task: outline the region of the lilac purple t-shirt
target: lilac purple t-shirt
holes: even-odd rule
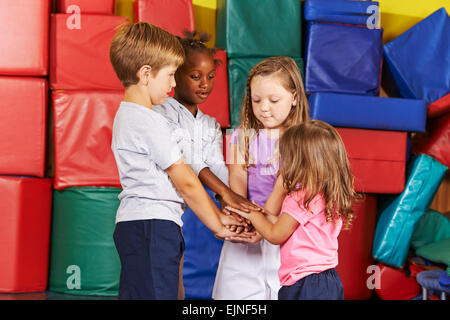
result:
[[[273,189],[276,179],[276,175],[279,168],[279,157],[276,156],[275,150],[278,149],[278,138],[277,131],[272,131],[270,138],[268,135],[266,130],[260,130],[258,135],[249,142],[249,147],[250,163],[255,164],[247,169],[248,178],[247,189],[247,196],[250,201],[254,201],[259,205],[263,207]],[[238,144],[239,140],[238,136],[241,129],[235,129],[229,141],[234,144]]]

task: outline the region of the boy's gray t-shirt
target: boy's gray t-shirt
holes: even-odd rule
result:
[[[182,226],[181,216],[186,209],[184,201],[169,178],[165,170],[182,157],[179,147],[174,139],[166,119],[161,115],[154,111],[138,104],[122,101],[114,119],[111,148],[114,154],[119,173],[120,180],[123,190],[118,196],[120,203],[116,216],[116,222],[137,220],[154,219],[170,220]]]

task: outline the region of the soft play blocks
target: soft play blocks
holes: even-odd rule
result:
[[[117,188],[106,188],[83,187],[79,188],[69,188],[62,191],[54,190],[51,243],[51,253],[49,275],[49,290],[66,294],[81,295],[114,296],[118,294],[118,290],[121,266],[120,261],[113,239],[113,234],[115,227],[115,216],[119,203],[118,196],[121,190]]]
[[[48,87],[46,80],[42,78],[22,77],[0,77],[0,109],[2,112],[0,120],[0,148],[4,151],[0,153],[0,174],[5,175],[22,175],[44,177],[45,168],[47,113]]]
[[[296,0],[272,1],[274,0],[260,0],[256,2],[252,0],[217,0],[217,7],[216,34],[216,45],[227,51],[228,57],[233,58],[241,57],[276,56],[282,56],[301,57],[301,24],[302,20],[301,7],[301,3]]]
[[[193,31],[195,27],[194,24],[194,14],[192,0],[136,0],[134,3],[134,12],[135,20],[141,22],[148,22],[178,36],[183,36],[183,30]]]
[[[379,9],[378,2],[372,1],[361,1],[339,0],[306,0],[304,10],[305,19],[308,21],[345,23],[359,25],[370,25],[375,27],[379,21]]]
[[[445,9],[441,8],[395,39],[385,45],[383,50],[386,63],[389,69],[390,74],[394,80],[398,90],[403,97],[413,99],[423,99],[429,104],[443,97],[449,93],[450,83],[450,46],[450,19]]]
[[[186,299],[211,299],[217,269],[221,252],[223,241],[216,238],[211,232],[198,218],[190,208],[182,215],[183,225],[183,235],[185,243],[183,270],[183,281]],[[205,188],[209,195],[213,200],[216,206],[220,208],[220,204],[214,200],[213,192],[209,189]]]
[[[123,86],[117,77],[110,62],[109,53],[111,41],[117,30],[118,26],[127,21],[125,18],[116,16],[87,14],[72,15],[66,14],[53,14],[51,17],[51,32],[50,77],[50,85],[52,89],[81,90],[87,89],[92,90],[122,90]]]
[[[111,150],[112,129],[114,118],[123,96],[123,91],[56,91],[52,93],[54,123],[53,127],[54,143],[54,185],[55,189],[78,186],[105,186],[120,187],[119,176],[114,156]]]
[[[428,210],[428,212],[418,221],[411,239],[411,247],[417,250],[419,248],[426,245],[442,240],[450,238],[450,219],[444,215],[437,211],[433,210]]]
[[[230,107],[231,127],[235,128],[241,124],[241,113],[242,105],[246,92],[246,85],[249,72],[255,65],[265,59],[264,57],[260,57],[256,58],[243,58],[229,59],[228,66],[229,96],[230,94]],[[293,58],[299,68],[302,78],[304,73],[303,70],[304,65],[303,63],[303,59],[299,58]]]
[[[328,92],[369,95],[377,95],[380,87],[382,56],[382,29],[370,29],[365,26],[346,25],[327,23],[308,22],[307,34],[305,82],[305,89],[307,93],[322,92]]]
[[[75,6],[79,9],[81,14],[87,13],[90,14],[99,14],[114,15],[114,0],[94,0],[96,1],[88,0],[56,0],[56,8],[58,13],[70,13],[73,11],[66,11],[69,9],[74,9],[70,6]]]
[[[5,0],[0,2],[0,75],[7,75],[36,76],[44,76],[48,74],[49,38],[49,28],[50,0]]]
[[[427,155],[414,156],[408,167],[407,173],[408,179],[406,183],[405,190],[391,201],[381,213],[377,224],[374,241],[373,250],[373,255],[375,259],[385,264],[397,267],[402,267],[406,259],[410,245],[410,241],[417,221],[423,216],[428,209],[447,169],[447,167]]]
[[[376,265],[379,279],[378,287],[375,288],[375,291],[379,298],[383,300],[410,300],[416,297],[420,292],[420,287],[413,275],[406,276],[406,270],[402,269],[393,268],[383,264],[379,263]]]
[[[370,193],[399,193],[403,191],[405,180],[405,175],[407,139],[407,133],[403,132],[374,130],[347,128],[336,128],[341,137],[346,148],[347,153],[354,176],[355,190],[359,192]]]
[[[380,9],[381,25],[384,31],[383,34],[383,44],[393,40],[438,9],[444,7],[448,10],[450,10],[450,3],[446,0],[430,0],[426,1],[420,0],[378,0]]]
[[[51,186],[51,179],[45,179],[25,177],[12,177],[0,176],[0,215],[1,219],[0,228],[0,292],[5,293],[41,292],[46,290],[47,284],[51,214],[51,201],[52,197]]]
[[[386,130],[417,132],[421,132],[425,131],[427,107],[423,100],[373,97],[369,96],[323,93],[319,92],[311,95],[309,98],[309,105],[310,115],[312,119],[318,119],[326,122],[334,126]]]
[[[438,118],[433,119],[429,124],[430,129],[423,141],[421,141],[418,145],[414,147],[413,152],[416,153],[424,153],[429,155],[436,159],[445,166],[450,167],[450,112]]]
[[[366,284],[368,278],[370,274],[369,266],[374,264],[371,252],[376,220],[377,204],[375,195],[366,195],[363,200],[354,204],[353,208],[355,216],[351,229],[347,230],[342,230],[338,238],[339,243],[338,258],[338,263],[336,269],[343,284],[344,290],[344,295],[346,300],[361,300],[370,299],[373,291]]]
[[[216,69],[214,84],[214,87],[210,95],[205,102],[199,106],[202,112],[215,118],[222,128],[226,128],[230,126],[229,102],[228,89],[228,83],[227,60],[226,52],[222,50],[218,50],[214,58],[220,60],[219,64]]]

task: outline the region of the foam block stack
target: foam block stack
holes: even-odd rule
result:
[[[355,177],[355,187],[357,191],[367,193],[399,193],[403,191],[407,152],[407,132],[425,132],[426,104],[422,101],[374,97],[380,90],[382,46],[382,31],[368,22],[372,17],[367,14],[369,7],[377,8],[378,2],[310,0],[305,3],[305,15],[308,21],[305,84],[309,97],[311,118],[325,121],[339,128],[339,132],[344,141]]]
[[[0,147],[3,151],[0,155],[0,273],[0,292],[18,293],[44,291],[47,286],[51,205],[51,179],[45,178],[45,166],[46,144],[48,88],[46,77],[48,73],[50,0],[29,1],[25,0],[7,0],[0,3],[0,109],[2,113],[0,120]]]
[[[120,267],[120,263],[113,241],[112,234],[114,229],[120,183],[114,157],[110,147],[113,121],[116,112],[123,97],[123,87],[115,74],[109,59],[110,44],[118,26],[127,21],[124,17],[114,16],[114,0],[93,1],[79,0],[67,0],[57,2],[59,12],[51,15],[51,24],[50,85],[53,90],[51,96],[52,103],[54,164],[54,193],[53,220],[49,290],[73,295],[117,295]],[[98,274],[98,268],[104,270]],[[76,278],[81,272],[81,279]]]
[[[378,2],[307,0],[305,4],[305,16],[308,21],[305,84],[309,97],[311,118],[325,121],[336,126],[345,144],[355,179],[355,189],[361,193],[392,194],[391,199],[379,207],[379,218],[369,231],[374,234],[372,254],[383,274],[384,287],[395,286],[396,281],[401,284],[403,271],[390,271],[404,266],[410,247],[410,242],[415,224],[427,210],[447,169],[446,164],[448,152],[444,146],[448,143],[448,124],[445,117],[435,125],[429,138],[417,150],[433,155],[438,161],[426,155],[415,156],[408,162],[410,150],[408,136],[411,132],[421,135],[430,130],[427,118],[430,114],[430,103],[437,102],[433,107],[433,114],[442,116],[446,111],[445,103],[450,85],[445,58],[448,54],[447,27],[448,17],[443,9],[434,14],[433,22],[422,21],[417,31],[408,31],[382,48],[382,30],[377,28],[379,20]],[[402,93],[402,98],[379,97],[383,51],[386,58],[387,70]],[[398,295],[409,300],[418,294],[418,284],[411,278],[410,292]],[[380,298],[387,299],[394,296],[387,290],[375,290]],[[436,37],[429,37],[433,28]],[[425,69],[420,61],[431,66]]]
[[[256,3],[251,0],[218,0],[217,5],[216,38],[216,45],[226,50],[228,57],[228,67],[230,98],[231,127],[236,128],[240,123],[240,112],[243,99],[243,91],[249,71],[254,64],[269,56],[289,56],[293,58],[301,59],[301,25],[302,19],[300,2],[295,0],[289,0],[278,2],[263,0]],[[245,66],[238,73],[236,69],[240,66]]]
[[[442,181],[450,163],[449,142],[450,120],[450,62],[447,58],[450,53],[450,43],[447,35],[450,31],[450,19],[444,7],[424,16],[404,32],[384,45],[385,73],[386,83],[394,86],[394,91],[404,98],[424,101],[427,106],[426,132],[414,135],[412,151],[415,155],[409,164],[406,186],[403,192],[392,200],[387,201],[380,213],[375,235],[373,251],[374,258],[385,265],[397,268],[405,267],[408,263],[407,256],[413,254],[429,260],[431,264],[439,264],[450,265],[450,257],[445,239],[418,247],[412,246],[414,233],[418,226],[418,222],[427,211]],[[392,286],[401,286],[400,281],[389,277]],[[377,294],[382,298],[386,298],[385,292],[379,290]],[[413,7],[409,4],[404,9],[406,14]],[[441,224],[439,229],[432,232],[438,234],[445,224]],[[383,5],[390,6],[383,0]],[[414,10],[422,7],[417,6]]]

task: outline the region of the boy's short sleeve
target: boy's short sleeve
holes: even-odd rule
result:
[[[158,114],[155,118],[151,125],[147,127],[148,132],[146,134],[147,145],[148,145],[151,158],[161,169],[165,170],[183,157],[182,156],[180,149],[177,144],[167,121],[165,118]]]

